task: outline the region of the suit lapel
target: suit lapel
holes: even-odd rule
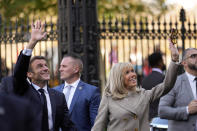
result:
[[[83,82],[81,81],[80,81],[76,89],[73,97],[72,100],[69,110],[69,113],[70,115],[73,110],[74,106],[78,99],[81,91],[83,90],[84,86]]]
[[[114,101],[122,108],[123,108],[128,111],[132,113],[137,114],[137,112],[138,112],[136,107],[139,107],[135,104],[137,104],[139,100],[138,94],[135,93],[137,92],[134,92],[130,94],[126,97],[120,100]],[[138,96],[133,96],[136,95]]]
[[[55,120],[56,110],[55,95],[53,91],[51,91],[53,90],[48,88],[48,91],[50,99],[52,111],[53,125],[55,124]]]
[[[61,92],[63,92],[63,91],[65,84],[61,84],[59,89],[57,89]]]
[[[187,94],[190,101],[194,99],[194,98],[190,84],[188,78],[186,74],[184,74],[182,78],[183,82],[182,80],[183,84],[184,89],[183,87],[184,91],[182,92],[186,93],[186,96]]]
[[[30,100],[31,101],[35,101],[35,100],[39,102],[41,105],[41,97],[37,90],[32,86],[34,85],[29,84],[30,87],[26,90],[29,90],[27,92],[29,93],[25,93],[28,95],[26,95]]]

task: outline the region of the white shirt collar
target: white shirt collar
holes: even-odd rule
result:
[[[75,91],[76,90],[78,85],[80,81],[80,78],[74,82],[70,84],[68,84],[65,80],[65,84],[63,91],[63,92],[65,95],[68,90],[68,88],[65,88],[65,87],[69,85],[72,86],[71,91],[70,89],[69,99],[67,103],[68,109],[69,109],[74,95]]]
[[[32,84],[33,86],[37,91],[42,88],[40,88],[40,87],[33,83]],[[42,89],[44,89],[44,92],[47,93],[48,93],[47,87],[47,83]]]
[[[78,85],[80,81],[80,78],[74,82],[70,84],[68,84],[65,80],[65,87],[69,85],[71,85],[71,86],[76,88]]]
[[[186,71],[187,78],[188,76],[189,81],[194,82],[194,80],[196,76],[193,75],[187,72]]]
[[[155,71],[160,73],[163,74],[163,71],[159,68],[152,68],[152,71]]]

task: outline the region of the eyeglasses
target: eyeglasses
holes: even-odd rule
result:
[[[197,54],[192,54],[188,57],[184,59],[193,58],[191,59],[197,58]]]

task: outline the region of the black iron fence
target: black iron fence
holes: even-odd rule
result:
[[[181,51],[189,47],[197,48],[197,38],[196,19],[192,17],[186,20],[185,13],[183,9],[182,9],[177,17],[167,17],[156,19],[148,17],[118,18],[113,19],[112,17],[106,18],[98,22],[98,31],[96,32],[95,28],[90,28],[87,26],[84,26],[83,31],[87,27],[86,32],[83,37],[85,38],[87,37],[94,36],[94,41],[96,41],[99,37],[100,62],[97,66],[99,65],[100,69],[99,75],[102,82],[102,88],[110,69],[113,63],[122,62],[129,62],[133,63],[140,80],[142,76],[146,74],[147,69],[147,56],[153,52],[159,51],[163,53],[165,63],[168,65],[170,60],[170,56],[168,48],[168,37],[172,28],[176,28],[178,31],[178,43],[177,45]],[[0,66],[1,64],[0,73],[0,78],[7,75],[11,74],[18,55],[21,49],[23,49],[27,42],[30,36],[30,21],[26,20],[22,20],[12,23],[8,23],[4,20],[0,20]],[[56,20],[50,19],[49,21],[45,21],[45,29],[48,33],[47,39],[39,43],[33,53],[35,55],[42,55],[48,58],[51,71],[52,79],[51,83],[54,85],[58,84],[58,80],[56,82],[58,65],[60,57],[60,53],[62,48],[58,42],[60,35],[58,35],[59,31],[58,25]],[[90,46],[87,45],[84,47],[86,55],[82,51],[81,55],[82,54],[88,58],[94,59],[96,57],[92,57],[91,53],[85,49],[87,47],[92,50],[92,45]],[[92,44],[92,42],[88,42],[88,44]],[[81,26],[78,31],[81,31]],[[68,35],[67,32],[63,34]],[[61,35],[61,37],[67,37],[62,35]],[[96,44],[97,42],[93,42]]]
[[[139,85],[143,76],[148,74],[149,70],[147,59],[148,55],[154,52],[162,52],[165,63],[168,65],[170,61],[170,54],[168,48],[169,40],[169,36],[172,28],[178,29],[178,36],[177,40],[178,42],[177,46],[181,53],[185,48],[192,47],[197,48],[197,36],[196,19],[193,17],[189,17],[186,21],[186,15],[184,9],[181,9],[179,14],[177,16],[167,17],[156,19],[149,17],[150,16],[145,17],[123,18],[113,18],[111,17],[107,18],[103,18],[99,23],[100,48],[101,58],[101,62],[104,64],[101,64],[100,71],[105,75],[103,76],[108,76],[109,71],[111,67],[114,63],[121,62],[131,62],[134,66],[139,78],[138,77],[138,81]],[[102,81],[106,81],[106,77],[103,77]]]

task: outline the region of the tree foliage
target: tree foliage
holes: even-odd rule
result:
[[[98,0],[98,7],[99,17],[104,17],[100,15],[102,15],[106,16],[107,15],[117,16],[121,15],[120,16],[124,15],[128,16],[143,15],[145,14],[146,15],[148,14],[154,16],[159,17],[165,14],[172,6],[168,5],[165,4],[166,0],[151,0],[150,2],[146,2],[146,0]]]
[[[175,7],[172,5],[167,5],[165,4],[166,0],[152,0],[152,2],[148,5],[152,8],[150,8],[150,12],[155,16],[159,17],[166,14],[169,10],[173,9]]]
[[[57,15],[57,1],[55,0],[1,0],[0,3],[0,9],[1,15],[3,18],[10,19],[17,17],[18,18],[24,18],[29,16],[30,15],[39,16],[37,15],[41,16],[45,14],[52,15]]]
[[[141,0],[138,1],[138,2],[134,0],[98,0],[98,8],[99,16],[102,17],[101,15],[113,15],[111,16],[123,15],[123,14],[127,16],[129,15],[133,15],[137,13],[139,14],[144,12],[148,11],[146,7],[141,1]]]
[[[124,16],[122,15],[128,16],[132,16],[140,14],[149,14],[161,16],[161,15],[166,13],[167,12],[169,8],[165,3],[166,0],[150,0],[153,2],[149,3],[145,2],[147,1],[137,0],[97,0],[97,7],[99,19],[100,18],[104,16],[110,16],[108,15],[115,16]],[[31,15],[38,16],[42,17],[42,15],[46,15],[57,16],[58,9],[57,4],[58,0],[0,0],[0,10],[2,18],[12,19],[13,18],[23,18],[28,17]]]

